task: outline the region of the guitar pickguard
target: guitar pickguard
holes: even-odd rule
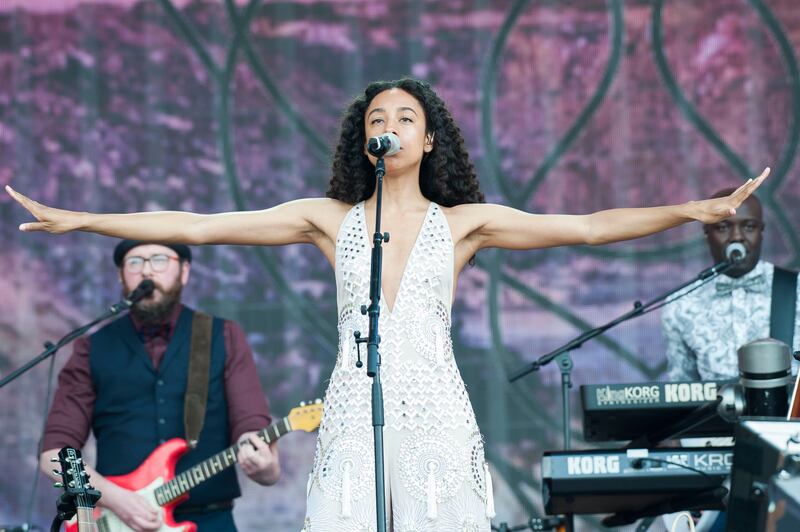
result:
[[[132,532],[132,529],[125,524],[118,516],[108,509],[98,507],[95,511],[95,519],[99,532]],[[156,503],[155,490],[166,482],[163,477],[157,477],[150,484],[136,491],[136,493],[143,497],[152,507],[160,512],[162,521],[165,516],[165,509],[161,507]],[[195,524],[186,522],[188,523],[172,526],[164,524],[157,532],[193,532],[196,528]],[[74,518],[68,524],[67,532],[77,532],[77,528],[71,529],[70,525],[78,526]]]

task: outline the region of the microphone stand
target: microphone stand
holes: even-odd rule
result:
[[[124,300],[111,306],[99,317],[87,324],[75,329],[63,337],[55,344],[49,341],[44,342],[45,351],[19,368],[0,380],[0,388],[1,388],[49,357],[54,355],[60,348],[81,336],[97,324],[110,318],[131,307],[136,302],[129,299]]]
[[[371,394],[372,421],[374,435],[375,481],[377,532],[386,532],[385,492],[383,439],[384,409],[382,385],[380,379],[380,356],[378,348],[380,342],[379,327],[382,262],[382,242],[389,242],[389,234],[380,232],[383,178],[385,173],[385,164],[382,154],[377,160],[375,168],[376,184],[376,205],[375,228],[371,258],[370,285],[370,306],[361,305],[361,314],[369,316],[369,329],[367,338],[362,338],[359,330],[354,332],[358,356],[356,367],[361,368],[363,365],[360,358],[360,343],[367,343],[367,375],[373,378]]]
[[[663,293],[644,304],[639,301],[635,301],[632,309],[619,317],[593,329],[586,331],[560,347],[540,357],[531,363],[513,373],[509,379],[512,383],[532,372],[536,371],[554,360],[558,360],[559,368],[561,372],[563,435],[564,449],[569,450],[571,446],[570,405],[569,390],[572,386],[571,379],[571,373],[573,366],[571,351],[580,348],[587,341],[624,322],[642,315],[670,296],[698,281],[708,281],[731,268],[735,262],[724,261],[702,271],[695,278],[685,282]],[[566,530],[570,532],[574,530],[574,522],[570,514],[566,518]],[[687,291],[674,299],[682,297]]]

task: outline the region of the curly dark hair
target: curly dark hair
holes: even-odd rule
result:
[[[420,170],[419,183],[422,194],[428,199],[440,205],[449,207],[466,203],[484,203],[484,195],[480,190],[474,167],[470,161],[461,133],[445,104],[426,82],[410,78],[403,78],[398,80],[373,82],[355,99],[344,113],[339,140],[332,164],[332,175],[326,196],[351,204],[367,199],[373,194],[375,187],[374,167],[364,152],[365,141],[365,113],[370,103],[379,93],[394,88],[402,89],[417,99],[424,110],[427,132],[433,134],[433,150],[423,156]]]

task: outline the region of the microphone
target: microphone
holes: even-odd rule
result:
[[[725,254],[726,260],[718,263],[702,271],[698,276],[698,280],[704,280],[724,272],[731,268],[731,267],[740,263],[746,258],[747,254],[745,246],[738,242],[728,244],[725,249]]]
[[[142,299],[150,295],[155,290],[155,285],[153,281],[149,279],[145,279],[131,292],[125,300],[129,307]]]
[[[155,285],[153,281],[149,279],[145,279],[125,298],[120,302],[115,304],[110,307],[111,314],[116,314],[131,307],[140,300],[150,295],[155,290]]]
[[[396,154],[401,148],[399,138],[393,133],[389,132],[379,136],[369,138],[367,144],[367,149],[370,154],[376,157],[381,157]]]
[[[728,261],[734,264],[738,264],[742,262],[746,257],[747,253],[746,249],[744,245],[738,242],[734,242],[727,245],[725,249],[725,255]]]
[[[737,352],[740,378],[741,384],[744,390],[744,406],[745,414],[751,416],[786,416],[788,409],[788,393],[787,386],[792,382],[790,348],[782,342],[771,338],[766,338],[753,341],[740,347]]]

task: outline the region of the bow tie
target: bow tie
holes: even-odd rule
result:
[[[139,334],[143,341],[151,340],[160,337],[169,340],[171,335],[171,324],[167,321],[166,323],[150,324],[143,325],[139,331]]]
[[[762,292],[766,287],[766,281],[763,274],[759,274],[744,280],[739,280],[727,281],[721,280],[716,283],[716,291],[718,295],[727,295],[733,292],[734,289],[741,288],[748,292]]]

